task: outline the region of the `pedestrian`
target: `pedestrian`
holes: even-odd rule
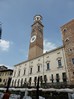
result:
[[[3,98],[1,99],[9,99],[10,95],[10,92],[7,90],[4,94]]]

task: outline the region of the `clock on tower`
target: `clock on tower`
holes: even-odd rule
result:
[[[41,15],[37,15],[35,16],[34,17],[34,22],[32,26],[32,30],[31,35],[29,49],[29,53],[28,58],[29,60],[37,57],[43,54],[43,27],[44,27],[42,23],[42,16]]]

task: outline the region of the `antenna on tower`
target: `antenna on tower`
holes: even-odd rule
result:
[[[2,31],[2,23],[0,21],[0,39],[1,41]]]

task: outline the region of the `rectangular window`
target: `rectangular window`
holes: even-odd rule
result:
[[[26,77],[24,82],[26,83],[27,82],[27,78]]]
[[[58,67],[62,67],[62,65],[61,60],[58,60]]]
[[[31,85],[32,78],[30,76],[29,81],[29,85]]]
[[[67,81],[66,73],[64,73],[66,72],[62,73],[62,77],[64,83],[65,82]]]
[[[59,82],[59,74],[56,74],[56,82]]]
[[[53,74],[51,74],[51,79],[53,79]]]
[[[43,80],[41,75],[40,77],[40,81],[42,81]]]
[[[54,80],[53,75],[52,73],[51,75],[51,79],[50,79],[52,82],[52,84]]]
[[[74,58],[72,58],[72,62],[74,65]]]
[[[44,75],[44,80],[46,84],[47,81],[47,75]]]
[[[18,76],[20,76],[20,71],[19,69]]]
[[[50,68],[50,64],[48,62],[47,64],[47,70],[51,69]]]
[[[24,69],[24,76],[26,73],[26,69]]]
[[[32,74],[32,68],[30,68],[30,74]]]
[[[34,77],[34,82],[37,82],[37,77]]]
[[[40,72],[40,66],[38,66],[38,72]]]
[[[27,81],[27,78],[25,78],[24,83],[28,82]]]

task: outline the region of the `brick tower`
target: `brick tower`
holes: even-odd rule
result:
[[[44,27],[41,21],[42,20],[42,16],[41,15],[37,15],[35,16],[34,17],[34,22],[32,26],[31,39],[30,40],[29,53],[28,58],[29,60],[39,56],[43,54],[43,27]]]
[[[63,38],[63,42],[65,53],[66,58],[67,66],[69,77],[69,83],[70,85],[74,85],[74,20],[71,21],[61,27],[62,34]]]

